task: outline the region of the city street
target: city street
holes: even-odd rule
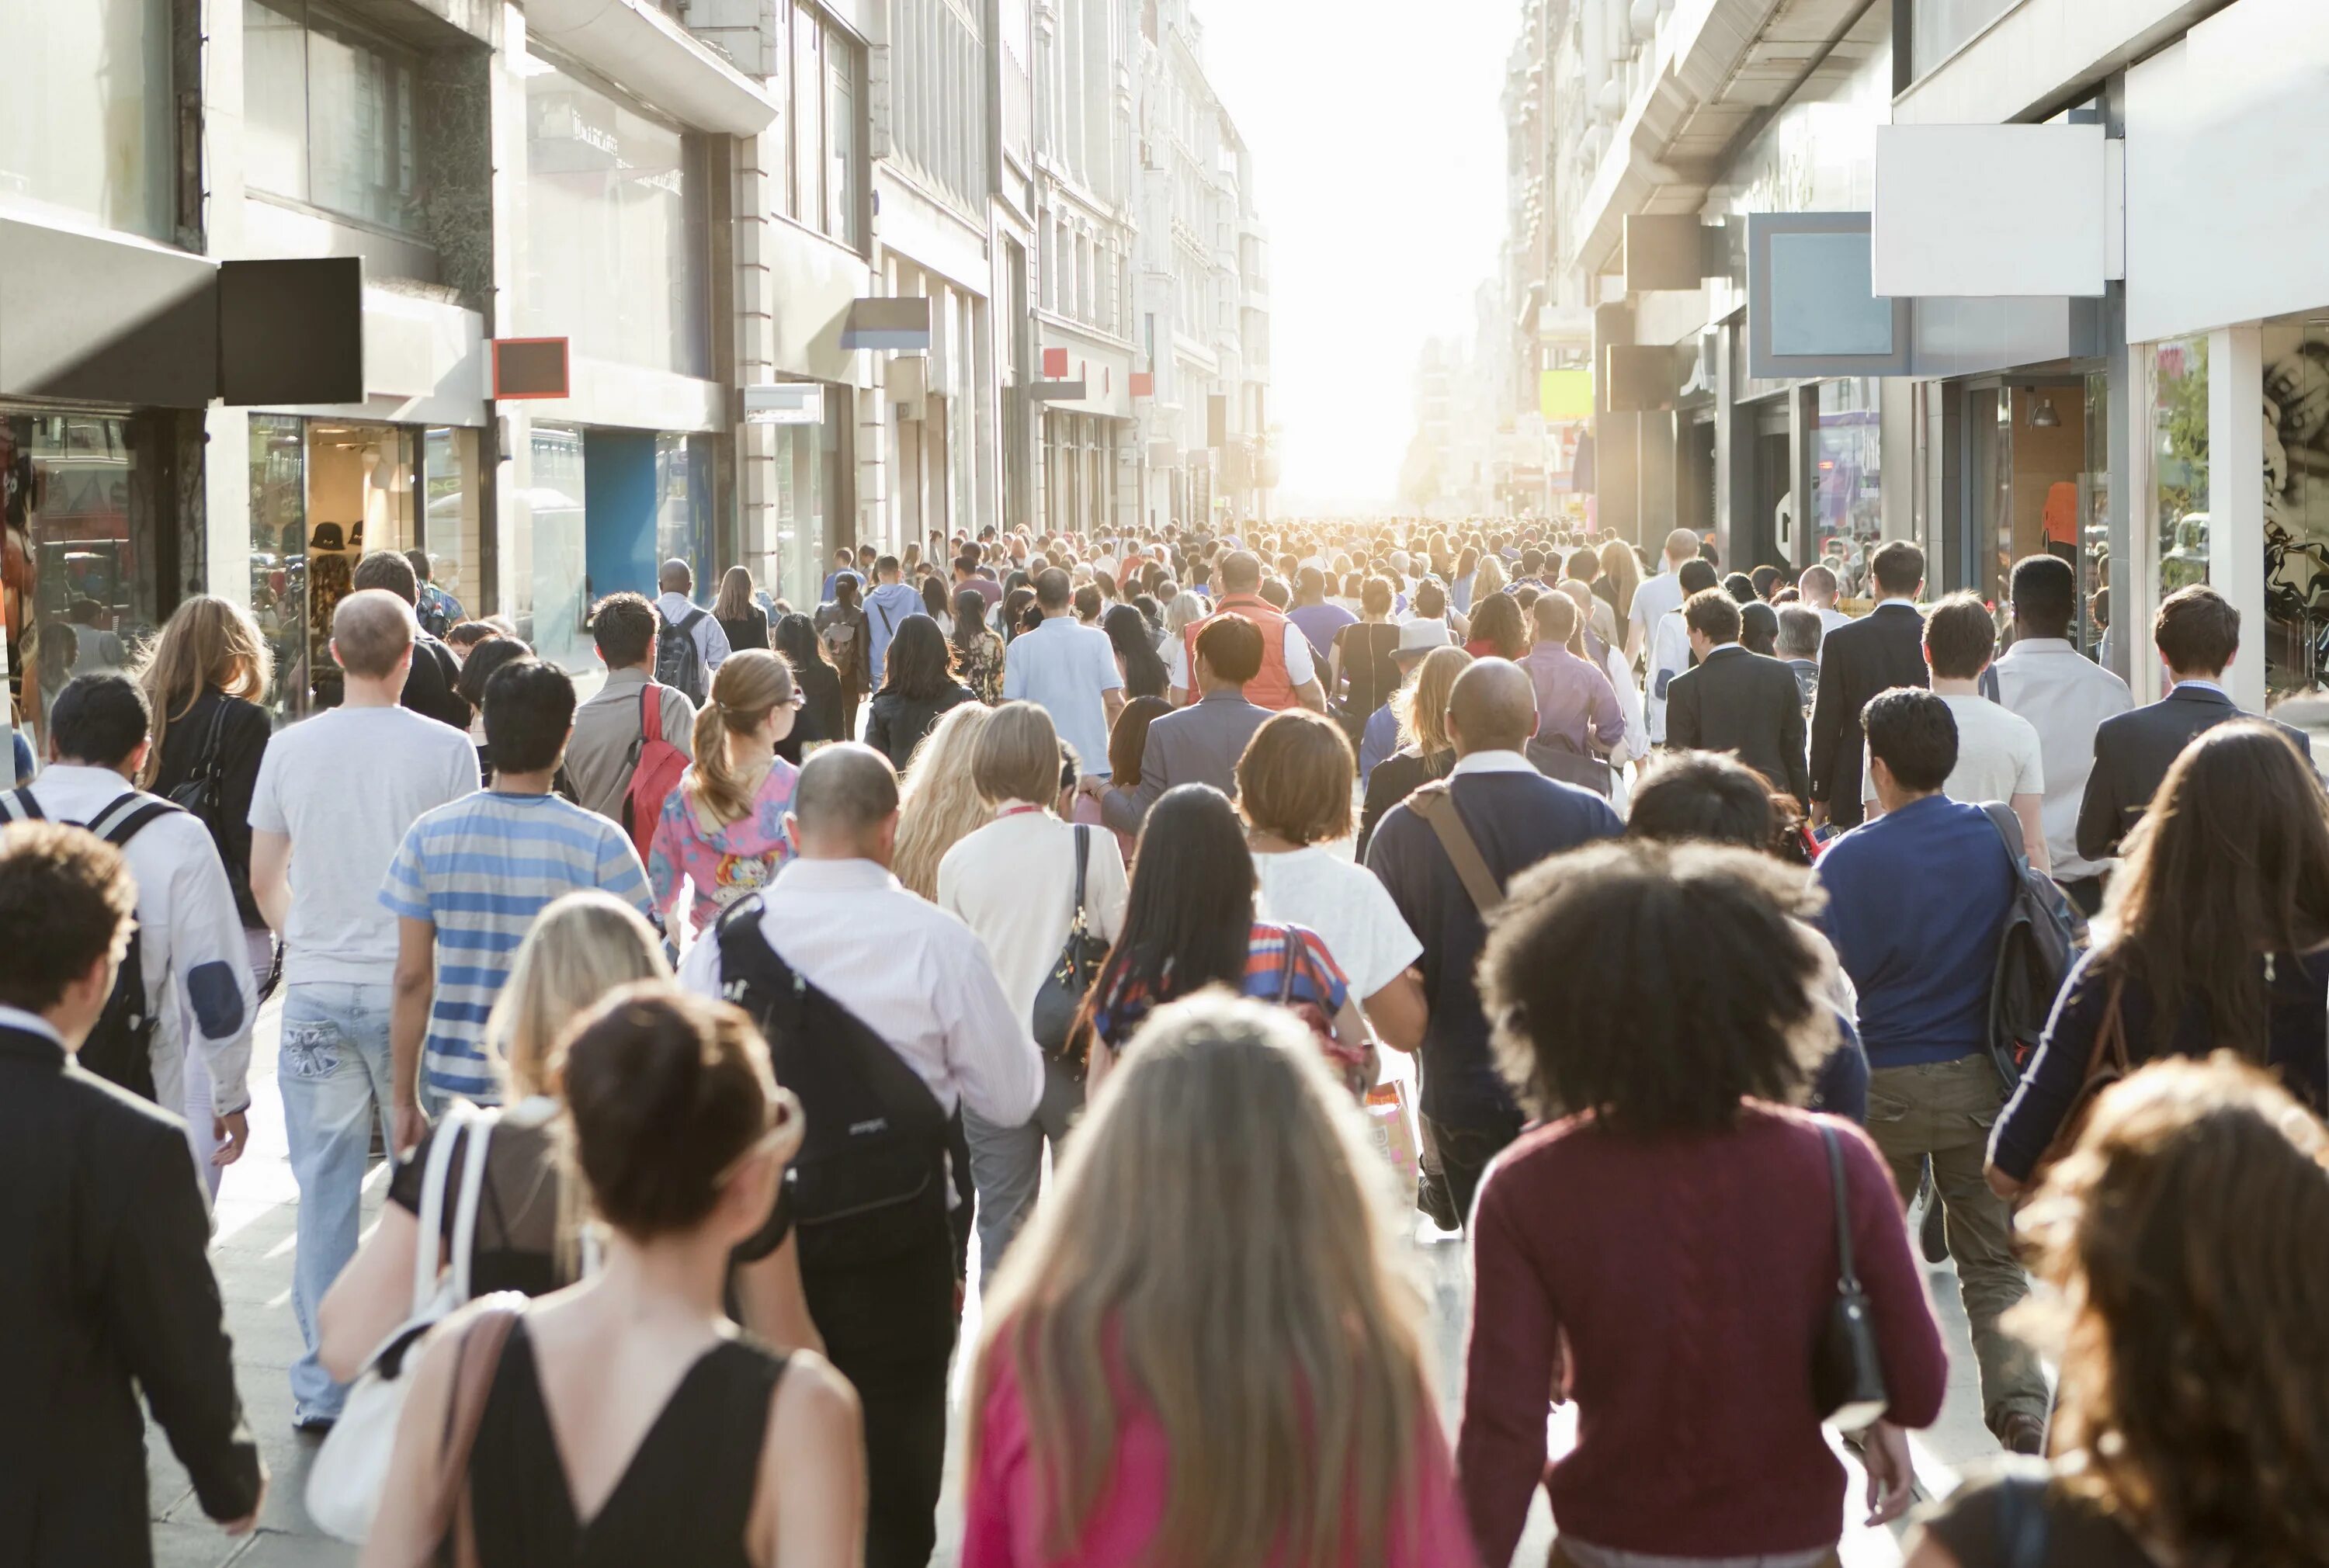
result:
[[[298,1354],[300,1341],[289,1299],[296,1202],[274,1075],[279,999],[262,1013],[254,1056],[251,1150],[226,1173],[212,1253],[226,1304],[241,1397],[271,1476],[258,1532],[244,1540],[229,1540],[203,1517],[184,1475],[156,1428],[148,1425],[149,1490],[157,1568],[315,1568],[355,1563],[355,1549],[321,1535],[308,1520],[302,1500],[306,1464],[320,1441],[293,1432],[285,1370]],[[1929,1272],[1928,1282],[1951,1350],[1948,1402],[1934,1429],[1911,1435],[1921,1492],[1933,1497],[1952,1485],[1954,1467],[1997,1451],[1980,1419],[1972,1357],[1952,1272],[1946,1265]],[[1453,1430],[1467,1302],[1461,1245],[1452,1236],[1419,1242],[1419,1254],[1432,1286],[1432,1326],[1444,1410]],[[1881,1568],[1901,1561],[1894,1533],[1859,1527],[1855,1522],[1840,1546],[1846,1568]],[[961,1523],[957,1478],[951,1474],[939,1521],[938,1568],[953,1568]],[[1516,1562],[1541,1563],[1552,1532],[1541,1496]],[[385,1188],[385,1167],[376,1167],[366,1182],[368,1223]],[[1551,1426],[1556,1445],[1565,1441],[1569,1422],[1557,1416]],[[964,1372],[958,1359],[955,1384],[957,1419]],[[965,1335],[976,1334],[976,1300]],[[959,1420],[949,1431],[958,1453]],[[1427,1221],[1419,1234],[1437,1236]]]

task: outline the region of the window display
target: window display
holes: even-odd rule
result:
[[[2329,670],[2329,318],[2266,324],[2262,330],[2266,649],[2267,687],[2277,695],[2318,690]]]

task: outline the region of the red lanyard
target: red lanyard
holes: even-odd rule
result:
[[[1016,803],[1001,809],[996,812],[995,820],[999,821],[1018,815],[1032,813],[1041,814],[1046,810],[1042,806],[1023,803]]]

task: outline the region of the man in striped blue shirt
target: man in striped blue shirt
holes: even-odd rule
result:
[[[425,1126],[422,1105],[433,1111],[455,1097],[497,1104],[503,1085],[484,1046],[485,1024],[527,931],[540,909],[567,892],[595,887],[628,901],[653,921],[652,896],[636,849],[617,824],[551,794],[552,784],[571,732],[576,697],[565,673],[528,657],[505,664],[487,683],[484,707],[487,744],[496,765],[495,785],[427,812],[413,822],[390,869],[379,898],[400,920],[391,1017],[392,1093],[399,1153],[416,1145]]]

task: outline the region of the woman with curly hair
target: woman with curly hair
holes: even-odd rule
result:
[[[2060,1374],[2049,1467],[2016,1469],[1961,1488],[1913,1535],[1909,1568],[2012,1568],[2020,1563],[2075,1563],[2080,1568],[2200,1568],[2329,1563],[2329,1131],[2263,1074],[2221,1051],[2208,1059],[2155,1063],[2105,1092],[2070,1153],[2045,1177],[2022,1221],[2055,1301],[2022,1308],[2023,1318],[2059,1340]]]

